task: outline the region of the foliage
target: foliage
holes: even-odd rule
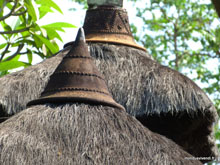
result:
[[[60,22],[50,24],[42,26],[39,26],[37,22],[50,12],[56,11],[62,14],[62,12],[58,5],[51,0],[34,0],[36,1],[28,0],[0,0],[0,41],[1,39],[0,47],[0,76],[7,74],[9,70],[21,67],[26,67],[32,64],[33,55],[38,55],[43,59],[48,57],[58,52],[59,48],[55,40],[56,39],[62,41],[62,39],[58,33],[58,31],[64,32],[63,28],[71,28],[76,27],[68,23]],[[21,56],[26,56],[28,62],[22,62],[20,59]]]

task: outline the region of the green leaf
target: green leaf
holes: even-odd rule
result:
[[[19,19],[17,19],[15,24],[14,25],[13,30],[15,30],[20,26],[21,26],[20,22],[21,24],[21,20]]]
[[[1,21],[1,24],[5,31],[12,31],[12,29],[5,21]]]
[[[32,33],[36,32],[41,31],[41,29],[39,25],[35,23],[33,23],[30,29],[30,30]]]
[[[29,64],[31,64],[33,59],[33,55],[31,50],[29,48],[28,51],[27,55]]]
[[[0,0],[0,17],[3,16],[3,10],[5,0],[4,2],[4,0]]]
[[[18,61],[19,60],[21,55],[17,55],[13,57],[11,56],[7,57],[2,60],[3,62],[6,61]]]
[[[31,0],[25,0],[25,3],[24,3],[27,8],[28,13],[32,18],[33,21],[37,21],[37,16],[33,5]]]
[[[53,23],[46,25],[40,26],[43,28],[47,28],[48,29],[49,28],[61,31],[65,31],[61,28],[76,28],[76,26],[69,23],[61,22],[55,22],[57,23]]]
[[[23,62],[17,61],[11,60],[13,61],[9,61],[1,62],[0,65],[0,72],[9,70],[21,67],[25,67],[29,65],[28,64]]]
[[[48,6],[41,6],[40,5],[39,10],[40,19],[44,17],[48,12],[53,12],[53,10],[50,10],[52,9]]]
[[[4,21],[0,21],[1,24],[5,32],[6,31],[12,31],[12,28]],[[6,39],[10,39],[12,35],[13,34],[6,34],[5,36],[7,36]],[[3,36],[4,36],[4,35],[3,35]]]
[[[28,39],[22,38],[17,40],[18,45],[23,44],[32,45],[33,46],[34,45],[36,41]]]
[[[60,49],[56,49],[58,48],[56,47],[49,41],[47,41],[49,40],[39,35],[34,35],[34,36],[42,41],[50,51],[54,54],[58,52],[59,50]]]
[[[0,49],[2,49],[8,44],[6,43],[0,45]]]
[[[51,0],[36,0],[36,3],[41,5],[44,6],[48,6],[53,8],[62,14],[63,14],[63,13],[59,6]]]
[[[60,36],[56,31],[56,30],[49,28],[45,28],[44,26],[44,30],[45,29],[50,40],[51,40],[55,38],[59,39],[62,43],[63,42],[62,38]]]
[[[11,3],[6,3],[6,6],[11,10],[13,6],[12,5]]]
[[[37,48],[41,48],[43,44],[43,42],[36,36],[38,35],[33,35],[33,38],[35,42]]]

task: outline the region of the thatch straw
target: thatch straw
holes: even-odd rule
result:
[[[217,152],[212,134],[213,130],[213,124],[216,120],[217,113],[212,103],[205,93],[192,81],[178,72],[161,65],[154,61],[143,51],[133,48],[124,46],[108,44],[99,44],[91,43],[90,46],[91,55],[96,59],[95,63],[106,78],[108,87],[115,100],[126,108],[128,113],[136,117],[146,126],[154,131],[165,135],[184,147],[185,150],[196,156],[214,156]],[[69,47],[68,47],[56,56],[46,60],[40,64],[31,67],[24,70],[4,77],[0,79],[0,90],[1,92],[0,99],[4,112],[8,114],[13,114],[25,108],[26,103],[37,98],[43,90],[48,81],[49,77],[66,53]]]
[[[106,78],[108,87],[116,101],[125,107],[128,113],[135,116],[146,126],[154,131],[167,136],[182,146],[187,151],[196,156],[216,156],[215,153],[218,153],[215,144],[215,140],[213,136],[213,124],[217,119],[217,113],[215,107],[208,97],[195,83],[185,76],[178,72],[160,64],[143,55],[143,51],[123,46],[103,44],[91,44],[91,54],[96,60],[96,64]]]
[[[51,164],[55,165],[70,164],[116,164],[125,165],[132,164],[136,165],[147,164],[188,164],[202,164],[196,160],[187,160],[193,157],[185,152],[177,145],[163,136],[153,133],[139,123],[135,118],[120,110],[108,107],[100,106],[91,106],[83,104],[66,104],[57,106],[51,105],[46,105],[34,106],[19,113],[7,121],[0,125],[0,164],[23,164]]]
[[[3,112],[8,115],[12,115],[26,108],[26,104],[30,101],[35,99],[38,98],[44,89],[48,81],[50,76],[55,70],[58,65],[61,61],[64,55],[65,54],[70,50],[68,49],[66,50],[64,49],[57,55],[38,64],[33,66],[31,66],[20,71],[12,73],[1,78],[0,79],[0,112]]]
[[[213,114],[213,118],[217,115],[213,104],[204,92],[192,81],[178,72],[149,59],[148,57],[139,55],[141,51],[136,50],[136,53],[133,48],[103,44],[91,44],[91,55],[96,59],[95,61],[101,72],[105,75],[108,86],[115,99],[127,108],[129,113],[137,116],[145,114],[148,115],[166,113],[185,112],[194,118],[199,112],[206,113],[209,109]]]

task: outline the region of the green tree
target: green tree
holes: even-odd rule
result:
[[[38,25],[37,21],[41,19],[50,12],[56,11],[62,14],[62,12],[58,5],[51,0],[34,0],[36,1],[28,0],[0,0],[0,57],[0,77],[10,72],[9,70],[21,67],[26,67],[32,64],[33,55],[39,55],[42,59],[47,58],[59,51],[59,48],[56,42],[57,39],[61,41],[63,40],[58,33],[58,31],[64,32],[64,28],[71,28],[76,27],[68,23],[60,22],[49,24],[42,26]],[[23,62],[19,60],[21,56],[26,56],[29,62]]]

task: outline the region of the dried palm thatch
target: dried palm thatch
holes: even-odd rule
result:
[[[38,98],[44,89],[46,85],[48,82],[50,75],[54,72],[58,65],[66,54],[70,51],[70,46],[67,46],[62,50],[51,58],[47,59],[40,63],[29,67],[17,72],[15,72],[0,78],[0,111],[1,117],[4,116],[10,116],[26,108],[26,104],[30,101]],[[132,48],[129,54],[132,55],[132,53],[143,56],[146,56],[152,59],[151,55],[147,55],[144,51],[140,51]],[[103,64],[104,60],[111,60],[106,57],[100,60]],[[98,66],[100,62],[96,61]],[[128,49],[130,48],[128,47],[124,47]],[[91,47],[92,49],[92,44]]]
[[[26,104],[30,101],[35,99],[39,97],[48,82],[50,76],[54,71],[55,70],[65,54],[69,51],[69,48],[60,51],[57,56],[56,54],[55,56],[40,63],[36,65],[28,67],[21,71],[15,72],[0,78],[0,111],[3,117],[4,116],[10,116],[26,108]]]
[[[61,62],[51,76],[49,81],[44,91],[39,99],[30,102],[29,105],[44,104],[40,106],[35,106],[21,112],[4,123],[0,127],[0,159],[1,163],[10,164],[145,164],[146,162],[160,164],[179,164],[200,162],[184,159],[192,157],[173,143],[162,137],[155,135],[141,125],[138,121],[127,114],[124,109],[114,101],[109,93],[105,83],[95,65],[92,61],[84,41],[83,32],[81,28],[78,33],[77,38],[70,51]],[[174,147],[175,155],[170,151],[170,147]],[[44,103],[50,103],[55,101],[56,105],[50,104],[45,105]],[[93,104],[97,104],[100,106],[88,105],[88,101]],[[81,104],[74,103],[80,101]]]
[[[217,152],[213,135],[213,124],[217,119],[217,115],[215,107],[208,97],[195,83],[185,76],[178,72],[167,67],[163,66],[147,57],[143,55],[143,51],[123,46],[98,43],[90,43],[91,54],[96,60],[96,64],[107,80],[107,84],[115,100],[125,107],[128,113],[135,116],[144,125],[153,131],[160,133],[172,139],[190,153],[196,156],[216,156]]]
[[[93,106],[82,104],[66,104],[57,106],[50,104],[45,105],[40,105],[31,107],[19,113],[0,125],[0,164],[60,164],[125,164],[166,164],[202,164],[197,160],[189,160],[186,158],[192,158],[192,156],[185,152],[177,145],[170,140],[160,135],[151,132],[136,120],[125,112],[118,109],[105,106]]]
[[[216,111],[212,103],[205,93],[194,83],[186,77],[175,71],[159,64],[147,56],[145,52],[131,47],[109,44],[90,43],[90,50],[91,54],[95,59],[95,63],[99,69],[106,78],[109,89],[116,101],[125,107],[128,113],[136,117],[146,126],[150,129],[166,136],[172,139],[193,155],[198,156],[217,156],[217,150],[213,136],[213,124],[216,120]],[[14,114],[25,108],[27,103],[31,100],[38,98],[40,94],[44,89],[48,81],[50,75],[52,74],[64,55],[67,53],[70,47],[68,46],[55,56],[37,65],[28,68],[22,71],[10,74],[0,79],[0,104],[2,104],[2,111],[8,115]]]

